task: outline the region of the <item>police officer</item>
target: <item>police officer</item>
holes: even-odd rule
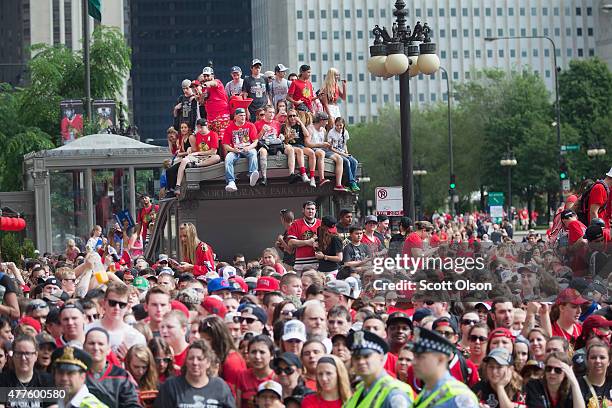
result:
[[[479,408],[479,403],[477,397],[465,384],[456,380],[450,373],[448,369],[448,364],[452,354],[458,352],[452,343],[438,333],[419,327],[415,327],[413,341],[409,344],[415,355],[413,362],[414,374],[425,383],[423,389],[414,402],[413,408]]]
[[[362,381],[358,384],[352,397],[344,404],[344,408],[407,408],[411,406],[415,396],[414,392],[410,386],[389,376],[384,368],[385,358],[388,351],[388,345],[382,338],[372,332],[360,330],[350,334],[346,343],[352,354],[352,360],[351,364],[355,371]]]
[[[92,360],[89,354],[78,348],[70,346],[66,346],[53,351],[52,358],[53,375],[55,386],[66,390],[66,396],[58,401],[58,408],[109,408],[104,404],[93,395],[89,391],[85,384],[86,380],[87,372],[91,365]]]

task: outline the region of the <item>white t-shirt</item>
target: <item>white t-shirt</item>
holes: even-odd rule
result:
[[[242,90],[243,82],[243,78],[240,78],[239,83],[237,84],[232,80],[228,82],[225,86],[225,90],[228,96],[229,97],[230,97],[234,95],[240,95]]]
[[[270,83],[269,87],[272,100],[274,106],[276,107],[276,103],[280,100],[284,100],[287,96],[290,83],[287,79],[283,78],[279,81],[275,77]]]
[[[129,325],[124,323],[122,328],[112,331],[102,326],[101,321],[98,320],[86,325],[85,332],[86,332],[92,328],[103,328],[109,332],[111,347],[114,352],[123,343],[125,343],[128,349],[135,345],[146,345],[146,340],[143,334]]]
[[[336,131],[335,127],[328,132],[327,137],[328,141],[332,144],[333,148],[339,151],[346,152],[346,143],[349,139],[349,133],[345,128],[343,134]]]
[[[313,125],[309,125],[308,130],[311,136],[311,142],[315,144],[324,143],[325,141],[326,130],[324,126],[321,127],[319,131],[317,131],[315,127]]]

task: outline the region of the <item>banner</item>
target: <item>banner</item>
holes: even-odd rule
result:
[[[114,100],[93,100],[93,120],[96,124],[100,132],[104,132],[108,128],[116,126],[116,105]]]
[[[60,110],[61,114],[60,131],[62,140],[62,144],[70,143],[83,135],[83,117],[84,109],[82,100],[64,100],[60,102]]]

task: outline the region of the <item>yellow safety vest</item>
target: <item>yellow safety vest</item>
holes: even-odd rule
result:
[[[476,396],[465,384],[453,379],[444,384],[422,401],[422,396],[424,395],[425,389],[420,393],[413,404],[413,408],[421,408],[434,407],[440,405],[457,396],[462,395],[466,395],[478,405],[479,402]]]
[[[108,408],[108,406],[103,403],[96,397],[94,395],[90,394],[83,398],[80,405],[79,404],[79,408]]]
[[[409,385],[394,379],[390,376],[386,375],[375,383],[373,387],[363,399],[360,398],[365,389],[364,382],[359,383],[353,396],[344,404],[344,408],[377,408],[381,406],[391,391],[398,388],[407,394],[411,402],[415,400],[415,394],[413,390]],[[360,399],[361,400],[357,406],[357,404]]]

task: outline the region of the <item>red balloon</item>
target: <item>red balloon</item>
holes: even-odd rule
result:
[[[9,221],[7,230],[10,231],[16,231],[16,225],[17,227],[16,218],[11,217],[10,219],[9,217]]]
[[[21,218],[19,218],[19,231],[23,230],[23,228],[24,230],[26,226],[26,222],[25,219]]]

